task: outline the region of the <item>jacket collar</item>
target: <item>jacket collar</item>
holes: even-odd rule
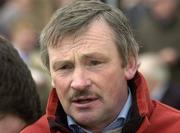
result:
[[[149,123],[148,117],[151,115],[152,111],[152,103],[150,99],[146,82],[143,76],[138,72],[137,72],[133,79],[128,81],[128,84],[131,89],[132,97],[132,105],[129,114],[129,120],[124,126],[122,130],[122,133],[135,133],[139,128],[144,120],[148,123]]]
[[[134,88],[133,88],[136,92],[135,91],[135,96],[137,103],[137,104],[139,111],[140,116],[147,116],[149,117],[151,115],[153,107],[152,109],[153,104],[152,106],[152,101],[151,101],[148,89],[147,84],[142,74],[138,72],[137,72],[135,76],[130,82],[131,85],[131,83],[134,84]]]
[[[146,82],[143,76],[138,72],[137,72],[133,79],[128,81],[128,84],[131,89],[133,99],[132,100],[132,106],[129,113],[131,113],[129,115],[130,117],[128,122],[127,122],[123,128],[122,132],[134,132],[138,129],[141,124],[143,119],[146,117],[146,118],[151,114],[152,110],[152,103],[150,99]],[[59,100],[55,89],[53,88],[48,100],[48,102],[46,112],[51,130],[59,130],[63,132],[63,133],[67,133],[70,132],[70,129],[68,128],[67,119],[66,113],[65,113]]]

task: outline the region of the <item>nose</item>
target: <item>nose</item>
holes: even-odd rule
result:
[[[72,77],[71,88],[81,91],[81,90],[88,89],[91,85],[91,80],[89,79],[87,74],[84,70],[80,69],[76,69],[76,71],[75,69]]]

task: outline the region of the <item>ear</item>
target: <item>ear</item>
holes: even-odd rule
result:
[[[129,56],[128,62],[125,68],[125,76],[126,80],[129,80],[133,78],[138,68],[138,65],[136,57],[131,56],[130,58]]]

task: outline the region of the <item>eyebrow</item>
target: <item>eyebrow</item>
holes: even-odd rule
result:
[[[108,57],[108,56],[101,53],[95,52],[91,53],[83,54],[82,58],[84,59],[95,58],[100,59],[98,58],[107,59]]]
[[[95,59],[100,59],[107,60],[108,58],[108,56],[98,52],[94,52],[92,53],[88,53],[82,54],[82,58],[81,56],[82,60],[90,59],[94,58]],[[63,60],[59,60],[55,62],[54,63],[52,66],[53,70],[57,70],[56,69],[63,64],[71,64],[72,62],[72,60],[70,59],[65,60],[67,59]]]

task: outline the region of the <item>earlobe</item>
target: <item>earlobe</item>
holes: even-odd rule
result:
[[[134,76],[138,68],[138,66],[137,59],[134,57],[129,57],[127,67],[126,65],[125,72],[125,78],[128,80],[132,79]]]

